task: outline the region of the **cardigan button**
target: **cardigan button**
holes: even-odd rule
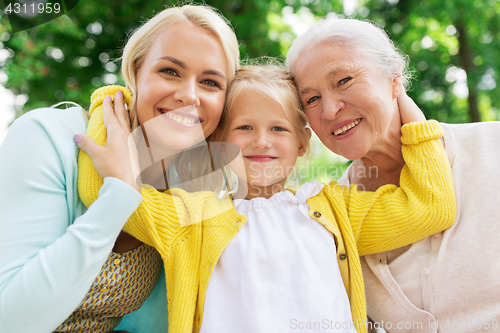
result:
[[[341,253],[339,256],[339,259],[342,261],[346,260],[347,257],[345,253]]]
[[[316,211],[312,214],[317,218],[320,218],[322,215],[320,212]]]

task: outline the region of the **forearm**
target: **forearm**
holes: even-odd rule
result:
[[[405,125],[402,129],[403,154],[406,164],[401,173],[400,188],[390,185],[383,186],[374,193],[366,192],[360,196],[354,195],[351,199],[361,198],[365,195],[369,197],[369,204],[363,203],[367,198],[362,199],[359,203],[351,202],[355,207],[360,207],[357,211],[351,211],[351,221],[356,238],[360,255],[385,251],[409,244],[450,227],[454,222],[456,215],[456,204],[451,169],[443,147],[439,139],[443,133],[438,123],[433,121]]]
[[[0,249],[2,255],[0,277],[0,332],[11,332],[51,331],[61,323],[73,312],[83,299],[113,247],[115,240],[128,216],[138,203],[137,198],[131,200],[123,197],[124,191],[130,191],[125,184],[119,185],[106,182],[101,192],[101,198],[84,214],[79,217],[68,228],[68,221],[63,216],[64,208],[54,203],[51,208],[58,211],[45,217],[46,221],[37,216],[28,216],[18,219],[4,211],[0,215],[0,220],[10,222],[9,226],[2,226],[3,234]]]
[[[48,110],[49,116],[40,117],[36,110],[13,124],[6,139],[0,149],[0,263],[0,332],[48,332],[53,330],[71,314],[83,299],[110,252],[123,224],[140,202],[141,198],[132,188],[117,180],[111,181],[103,187],[102,196],[85,214],[83,204],[77,199],[76,184],[76,150],[71,140],[75,129],[66,120],[71,111],[64,111],[59,136],[51,136],[51,130],[46,128],[44,124],[54,124],[58,119]],[[52,144],[70,142],[57,150]],[[76,130],[85,123],[78,123]]]

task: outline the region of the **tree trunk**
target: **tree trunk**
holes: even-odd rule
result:
[[[455,25],[458,33],[459,51],[459,55],[464,69],[467,75],[467,84],[469,92],[468,100],[470,120],[472,122],[481,122],[478,104],[478,97],[476,67],[473,61],[473,52],[468,41],[466,28],[464,24],[459,19]]]

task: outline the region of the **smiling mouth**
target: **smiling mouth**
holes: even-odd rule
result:
[[[265,162],[269,162],[277,158],[277,157],[266,155],[252,155],[250,156],[244,156],[248,159],[254,162],[259,162],[263,163]]]
[[[351,129],[357,126],[360,122],[362,118],[359,118],[353,122],[342,127],[332,132],[336,136],[345,134]]]
[[[171,120],[177,123],[187,125],[198,123],[199,123],[201,119],[193,117],[189,116],[184,116],[178,113],[161,109],[158,109],[161,113]]]

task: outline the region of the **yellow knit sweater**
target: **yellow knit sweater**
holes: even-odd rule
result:
[[[366,308],[363,281],[359,256],[394,249],[414,242],[450,227],[456,218],[456,205],[450,167],[443,148],[438,139],[444,132],[435,120],[402,126],[403,154],[406,164],[401,173],[400,188],[393,185],[386,185],[374,192],[359,192],[355,185],[348,188],[333,181],[318,194],[307,201],[310,207],[309,216],[325,226],[334,236],[337,246],[337,259],[345,287],[350,300],[352,315],[358,332],[366,332]],[[203,306],[210,276],[222,252],[246,221],[246,217],[237,213],[229,198],[219,200],[214,193],[208,192],[189,193],[175,188],[162,194],[154,189],[142,188],[144,199],[123,229],[140,240],[157,248],[164,260],[168,294],[169,320],[169,332],[199,332],[203,316]],[[102,181],[95,181],[99,177],[90,160],[81,158],[85,154],[80,152],[78,188],[83,202],[88,206],[97,198]],[[118,88],[105,87],[98,90],[92,95],[91,117],[87,134],[105,144],[106,130],[96,131],[96,127],[103,128],[101,104],[106,94],[112,95]]]

